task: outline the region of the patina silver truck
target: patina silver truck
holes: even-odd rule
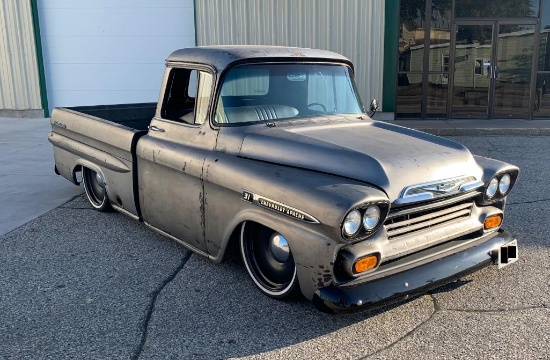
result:
[[[341,55],[326,51],[285,47],[229,46],[221,47],[201,47],[178,50],[168,57],[158,105],[153,103],[64,108],[53,110],[49,140],[54,146],[56,172],[75,184],[83,183],[88,200],[97,211],[114,208],[201,255],[219,263],[231,247],[238,250],[253,282],[262,293],[275,298],[285,298],[300,292],[322,311],[352,310],[377,305],[422,293],[493,263],[504,266],[517,260],[517,240],[501,228],[506,199],[518,176],[519,168],[502,162],[472,155],[465,147],[453,141],[371,119],[362,106],[354,84],[352,63]]]

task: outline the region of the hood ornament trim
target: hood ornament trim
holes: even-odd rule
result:
[[[476,189],[484,185],[482,181],[477,180],[476,176],[461,176],[457,177],[408,186],[402,190],[398,199],[393,204],[405,204],[428,200],[455,194],[462,193]]]

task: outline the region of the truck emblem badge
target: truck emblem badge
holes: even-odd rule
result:
[[[449,182],[447,183],[442,183],[437,185],[437,189],[438,191],[442,191],[447,192],[455,188],[455,182]]]
[[[243,191],[243,198],[242,196],[243,200],[244,200],[251,203],[253,202],[253,194],[249,192],[245,191]]]
[[[277,212],[295,219],[310,223],[319,223],[319,221],[314,217],[300,210],[291,207],[276,201],[253,193],[245,190],[243,190],[242,197],[243,200],[260,206],[261,207]]]
[[[57,121],[54,121],[53,125],[54,123],[54,125],[64,129],[66,129],[66,125]]]

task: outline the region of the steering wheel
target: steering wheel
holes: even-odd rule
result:
[[[308,108],[311,110],[313,109],[310,109],[313,105],[314,106],[318,106],[322,108],[324,113],[328,112],[327,111],[326,107],[322,104],[317,102],[312,102],[314,103],[310,103],[305,106]]]

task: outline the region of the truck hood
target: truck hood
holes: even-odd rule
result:
[[[463,146],[453,141],[410,129],[378,121],[341,118],[329,120],[276,123],[278,127],[254,127],[244,138],[238,156],[337,175],[371,184],[385,191],[391,202],[398,199],[403,189],[408,186],[462,176],[475,176],[478,180],[482,178],[482,169],[478,166],[470,152]]]

